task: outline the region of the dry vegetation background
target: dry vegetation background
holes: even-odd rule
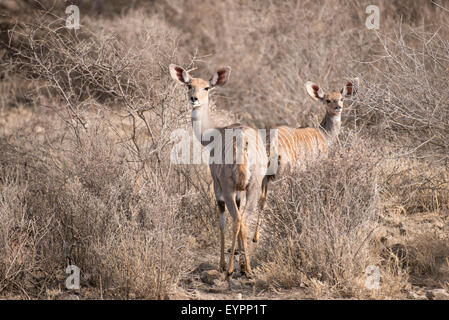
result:
[[[0,1],[0,296],[10,298],[63,298],[70,294],[83,298],[139,298],[148,299],[233,297],[236,291],[252,297],[332,298],[385,299],[437,297],[430,289],[449,289],[449,1],[350,0],[258,1],[161,1],[22,1]],[[229,65],[234,68],[228,85],[213,95],[219,120],[229,123],[234,119],[259,127],[317,125],[325,110],[305,95],[304,82],[314,80],[327,89],[340,89],[345,80],[357,76],[362,80],[359,95],[347,102],[340,139],[327,159],[311,165],[306,172],[295,172],[273,183],[264,215],[262,239],[252,247],[252,259],[257,281],[236,280],[239,287],[220,289],[220,281],[204,284],[198,278],[206,262],[218,268],[218,230],[214,199],[206,166],[176,166],[169,163],[172,130],[191,126],[184,88],[175,85],[167,74],[170,62],[190,68],[195,76],[209,77],[218,66]],[[74,293],[65,289],[65,267],[75,263],[82,271],[81,290]],[[65,29],[65,7],[71,3],[79,5],[82,27],[77,31]],[[365,28],[366,6],[376,3],[381,9],[380,29],[375,31]],[[378,291],[365,288],[367,266],[379,266],[381,278]]]

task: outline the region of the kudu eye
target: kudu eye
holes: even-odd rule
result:
[[[328,103],[328,105],[331,101],[329,99],[325,101]]]
[[[204,88],[204,90],[208,91],[210,88],[211,87],[208,87]]]
[[[187,84],[187,87],[189,90],[193,88],[192,87],[190,84]]]

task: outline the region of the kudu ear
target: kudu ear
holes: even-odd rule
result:
[[[324,93],[322,89],[316,84],[310,81],[308,81],[305,85],[307,92],[314,100],[322,100],[324,97]]]
[[[345,85],[341,91],[342,96],[345,97],[352,96],[356,94],[358,89],[359,85],[360,82],[358,78],[355,78],[353,82],[349,82]]]
[[[191,78],[187,71],[186,71],[181,67],[174,64],[170,64],[169,68],[171,77],[176,81],[181,83],[186,84],[190,83],[191,79]]]
[[[227,66],[222,68],[221,68],[215,72],[209,82],[212,87],[219,86],[223,86],[228,80],[231,73],[231,67]]]

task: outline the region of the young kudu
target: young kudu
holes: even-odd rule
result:
[[[359,80],[356,78],[354,83],[348,82],[340,92],[324,93],[322,89],[316,84],[310,81],[305,84],[307,93],[315,100],[324,103],[326,110],[326,115],[318,128],[293,128],[282,126],[277,128],[277,154],[269,156],[270,161],[278,161],[278,172],[284,172],[288,169],[297,166],[301,167],[309,161],[315,160],[327,152],[329,146],[339,134],[341,126],[341,116],[344,104],[344,99],[353,95],[356,93],[356,88],[359,84]],[[267,191],[267,187],[269,180],[275,176],[270,174],[263,182],[261,200],[265,199]],[[258,238],[260,219],[259,215],[253,241],[256,242]]]
[[[217,127],[210,115],[209,100],[209,92],[217,86],[223,86],[228,80],[231,71],[230,67],[221,68],[208,81],[198,78],[191,77],[187,71],[176,65],[171,64],[169,68],[171,76],[174,80],[185,85],[188,89],[188,100],[192,110],[192,122],[194,134],[203,146],[209,145],[210,136],[213,136],[215,146],[218,138],[220,150],[213,150],[213,155],[217,161],[217,151],[219,161],[211,162],[209,166],[213,181],[214,190],[219,212],[220,230],[220,267],[223,271],[226,268],[224,254],[226,217],[225,212],[226,206],[233,220],[233,230],[232,243],[227,271],[228,278],[232,275],[236,241],[238,241],[240,257],[240,267],[247,277],[251,277],[251,270],[247,247],[247,237],[246,216],[255,214],[258,208],[257,204],[261,194],[263,180],[267,172],[268,160],[263,137],[259,136],[257,131],[251,128],[237,124],[224,127]],[[246,192],[246,204],[244,210],[240,210],[240,192]],[[231,155],[231,162],[225,155]]]

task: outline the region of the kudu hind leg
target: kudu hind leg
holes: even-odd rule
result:
[[[258,214],[258,202],[261,195],[261,191],[260,184],[253,183],[249,187],[246,194],[247,198],[246,200],[245,211],[242,215],[240,226],[240,234],[242,245],[244,263],[245,267],[244,270],[245,274],[249,279],[253,276],[250,263],[248,246],[247,243],[247,229],[246,220],[254,214]]]
[[[267,193],[268,180],[267,176],[265,176],[262,182],[262,190],[259,201],[259,210],[258,210],[256,226],[252,241],[255,243],[258,242],[259,238],[260,224],[261,216],[265,206]]]

